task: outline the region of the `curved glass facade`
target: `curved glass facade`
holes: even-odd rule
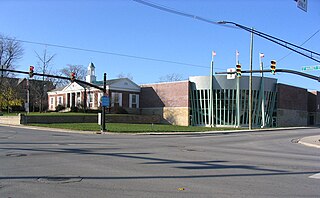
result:
[[[197,76],[195,77],[190,77],[190,104],[191,110],[190,115],[190,124],[196,126],[248,126],[249,122],[249,76],[244,76],[238,79],[229,79],[225,76],[213,76],[212,81],[212,86],[210,85],[211,80],[209,76]],[[276,79],[253,76],[252,83],[252,126],[258,127],[263,125],[266,126],[271,126],[273,113],[276,105]],[[211,93],[211,86],[212,87],[212,93]]]

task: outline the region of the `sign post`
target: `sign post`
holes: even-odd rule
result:
[[[106,96],[106,73],[104,73],[104,77],[103,90],[103,95],[101,99],[102,103],[102,113],[101,120],[102,118],[101,125],[102,123],[101,132],[105,132],[107,131],[106,126],[105,116],[106,112],[106,108],[110,102],[110,98],[108,102],[108,99],[109,97]]]

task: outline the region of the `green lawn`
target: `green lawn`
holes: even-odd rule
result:
[[[107,130],[110,132],[122,133],[120,132],[128,133],[132,132],[133,133],[156,132],[193,132],[210,131],[233,130],[235,130],[235,128],[216,128],[200,127],[186,126],[188,127],[182,126],[177,126],[171,125],[157,124],[151,125],[153,124],[134,124],[112,123],[107,123]],[[87,131],[98,131],[100,130],[100,126],[98,124],[94,123],[56,123],[54,124],[30,124],[28,125],[37,126],[54,128],[67,129]]]

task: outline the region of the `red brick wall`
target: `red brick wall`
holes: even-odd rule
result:
[[[184,81],[182,82],[174,82],[162,83],[146,85],[142,85],[141,88],[140,106],[141,108],[164,107],[189,107],[189,81]]]
[[[292,86],[283,84],[277,84],[278,92],[278,108],[295,110],[308,111],[308,91],[305,89]]]
[[[308,112],[316,112],[317,108],[317,92],[309,92],[308,95]]]

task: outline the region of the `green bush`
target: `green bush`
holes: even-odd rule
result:
[[[71,107],[71,112],[78,112],[79,110],[79,108],[74,106]]]
[[[55,111],[57,112],[61,111],[65,109],[65,106],[64,106],[60,104],[56,106]]]

